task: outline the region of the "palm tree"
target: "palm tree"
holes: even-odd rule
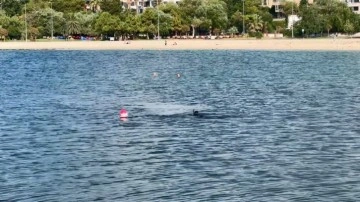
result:
[[[80,23],[76,20],[74,19],[70,19],[72,20],[67,21],[67,32],[69,35],[74,34],[80,34],[81,32],[81,27]]]
[[[228,31],[228,33],[232,34],[231,35],[231,38],[235,36],[233,35],[239,33],[237,27],[236,26],[232,26]]]
[[[250,21],[248,30],[253,33],[255,33],[263,30],[264,26],[264,24],[260,16],[256,14],[254,15],[250,18],[251,22]]]
[[[68,19],[66,23],[66,27],[65,31],[67,34],[68,35],[76,34],[80,34],[82,29],[81,23],[77,20],[75,15],[74,14],[70,14],[68,17]]]
[[[101,10],[100,6],[100,2],[101,4],[102,0],[91,0],[90,3],[90,9],[94,12],[99,12]]]

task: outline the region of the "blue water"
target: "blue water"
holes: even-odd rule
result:
[[[222,201],[358,201],[360,197],[360,64],[359,52],[283,52],[249,51],[0,51],[0,201]],[[124,106],[132,117],[127,120],[119,120],[118,113]],[[203,118],[191,116],[193,108],[199,110]],[[157,78],[151,75],[157,71]]]

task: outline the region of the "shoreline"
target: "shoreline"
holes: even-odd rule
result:
[[[217,39],[213,40],[195,39],[166,39],[168,45],[165,45],[165,39],[159,40],[129,40],[130,44],[127,44],[123,41],[44,41],[32,42],[18,41],[0,42],[0,50],[259,50],[282,51],[360,51],[360,39],[333,39],[327,38],[325,39]],[[173,45],[175,41],[178,45]]]

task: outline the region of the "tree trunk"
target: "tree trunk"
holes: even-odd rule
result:
[[[192,38],[195,38],[195,26],[191,25],[192,29]]]

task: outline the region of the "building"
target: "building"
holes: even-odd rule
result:
[[[283,11],[283,6],[285,1],[292,2],[299,4],[301,0],[261,0],[261,4],[262,6],[266,6],[270,8],[273,8],[278,18],[285,17],[282,15]],[[344,2],[345,2],[351,10],[355,13],[360,14],[360,0],[338,0]],[[309,5],[310,4],[315,3],[313,2],[317,0],[308,0]]]
[[[123,0],[124,9],[125,8],[135,10],[136,10],[137,13],[143,13],[147,7],[148,8],[155,7],[157,4],[157,2],[152,0]]]
[[[163,4],[171,3],[175,3],[177,4],[182,0],[121,0],[123,3],[123,8],[128,9],[136,10],[137,13],[141,13],[145,11],[148,8],[153,8],[157,6],[160,2]]]
[[[301,0],[261,0],[261,5],[264,6],[268,7],[272,9],[274,9],[275,13],[277,18],[283,18],[285,17],[283,13],[283,8],[284,2],[288,1],[289,2],[293,2],[299,5]],[[311,4],[315,1],[313,0],[308,0],[308,3]]]
[[[353,12],[357,14],[360,14],[360,0],[345,0],[345,4],[346,2],[349,8],[350,7]]]
[[[283,5],[285,1],[292,2],[293,2],[297,4],[301,4],[300,3],[301,0],[262,0],[262,5],[265,6],[271,7],[274,6],[278,6]],[[308,0],[308,3],[312,4],[315,1],[313,0]]]

